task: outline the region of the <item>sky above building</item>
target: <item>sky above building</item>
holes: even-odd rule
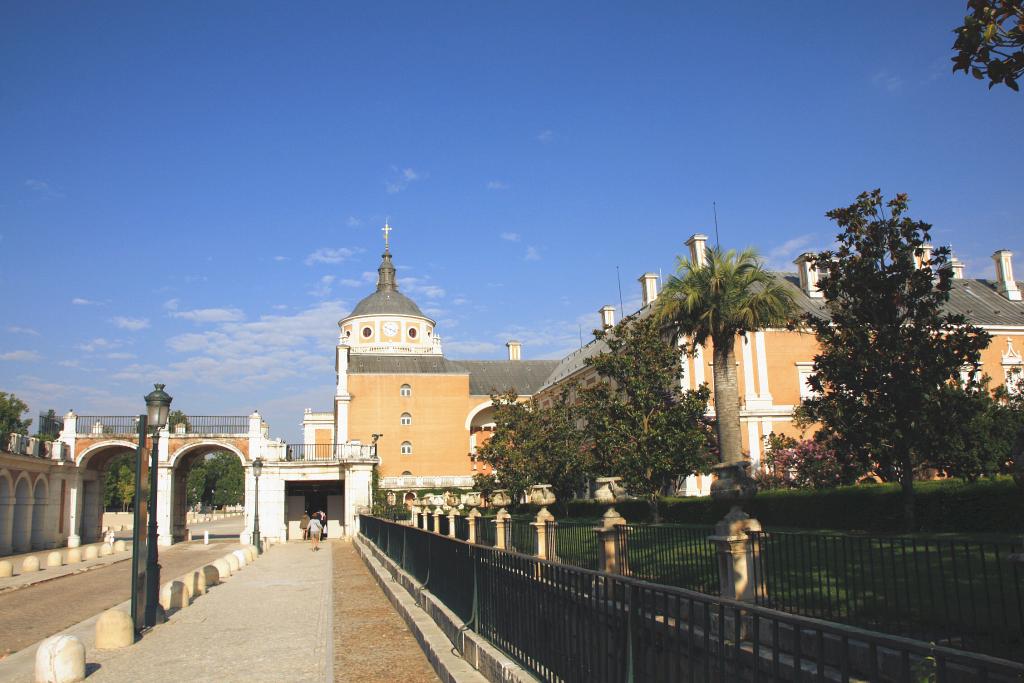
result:
[[[714,201],[722,247],[756,246],[774,269],[790,270],[797,254],[829,246],[837,230],[823,215],[870,188],[910,193],[912,216],[934,223],[933,242],[952,245],[971,277],[992,277],[991,252],[1006,247],[1024,256],[1019,157],[1012,145],[1024,115],[1024,96],[950,72],[951,46],[964,1],[898,3],[465,2],[3,4],[0,21],[0,389],[23,397],[33,409],[99,414],[137,414],[153,382],[165,382],[176,407],[192,414],[265,414],[273,434],[294,442],[303,408],[330,409],[338,321],[373,288],[387,218],[402,290],[436,321],[448,357],[503,358],[508,338],[522,340],[524,358],[557,358],[589,338],[603,304],[619,306],[618,269],[626,313],[638,307],[640,273],[671,273],[690,233],[715,234]]]

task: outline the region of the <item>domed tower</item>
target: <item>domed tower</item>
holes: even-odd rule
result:
[[[387,241],[379,268],[376,290],[357,304],[350,314],[339,322],[339,344],[348,346],[352,353],[415,355],[426,354],[442,355],[441,340],[434,333],[435,321],[424,315],[417,304],[399,291],[389,246]],[[385,225],[385,236],[391,228]]]

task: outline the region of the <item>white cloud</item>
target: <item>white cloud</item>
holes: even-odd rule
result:
[[[45,181],[36,179],[29,179],[25,181],[25,187],[41,196],[48,198],[59,198],[65,196],[57,190],[49,183]]]
[[[335,276],[331,275],[323,275],[315,286],[309,292],[310,295],[321,298],[327,297],[331,293],[335,279]]]
[[[77,348],[87,353],[92,353],[96,351],[109,350],[121,347],[125,344],[119,340],[108,340],[105,338],[96,338],[78,345]]]
[[[492,190],[506,190],[510,188],[510,184],[504,181],[496,180],[489,180],[486,185],[487,189]]]
[[[98,304],[98,302],[84,298],[76,297],[71,300],[72,305],[94,305]]]
[[[163,307],[167,310],[173,311],[178,309],[179,305],[179,300],[176,298],[174,298],[164,302]]]
[[[107,359],[120,360],[124,360],[137,358],[135,354],[123,352],[113,352],[106,355]]]
[[[28,350],[18,350],[4,353],[0,353],[0,360],[5,361],[32,361],[37,360],[41,357],[36,351]]]
[[[344,262],[362,250],[356,249],[352,249],[343,247],[339,248],[333,248],[323,247],[310,254],[305,260],[305,265],[312,265],[318,263],[334,264]]]
[[[417,296],[421,296],[432,299],[440,298],[445,296],[445,290],[423,278],[409,276],[398,278],[398,283],[400,288],[404,288],[410,295]]]
[[[768,269],[785,272],[792,272],[795,268],[793,262],[799,254],[809,251],[818,251],[814,247],[816,236],[812,233],[808,233],[790,239],[772,248],[761,256]]]
[[[550,142],[554,139],[554,132],[549,129],[545,129],[540,131],[536,137],[537,140],[543,144],[546,144]]]
[[[514,232],[503,232],[500,236],[501,239],[506,241],[513,242],[519,242],[521,239],[521,234]]]
[[[346,225],[353,228],[358,227],[362,224],[362,220],[355,216],[351,215],[346,219]]]
[[[524,259],[528,261],[537,261],[541,260],[541,256],[538,249],[533,246],[528,246],[525,254]]]
[[[339,281],[339,284],[349,287],[363,287],[365,283],[361,280],[354,279],[348,278],[344,278]]]
[[[80,361],[76,360],[65,360],[63,361],[59,361],[58,364],[60,366],[70,368],[80,368]]]
[[[39,332],[31,328],[16,326],[8,326],[6,331],[16,334],[21,334],[33,336],[39,336]]]
[[[273,260],[277,262],[281,262],[289,260],[287,256],[278,255],[273,257]]]
[[[120,328],[135,331],[141,330],[149,327],[150,323],[148,319],[143,318],[137,319],[118,316],[113,318],[112,321],[114,325]]]
[[[883,69],[870,78],[872,83],[876,88],[881,88],[889,92],[897,92],[903,89],[903,81],[901,77],[897,75],[889,73],[887,69]]]
[[[469,300],[463,297],[458,297],[452,300],[452,305],[459,306],[465,305]]]
[[[411,168],[398,169],[397,167],[392,167],[393,177],[385,182],[385,189],[390,194],[394,194],[403,191],[408,187],[410,183],[420,180],[426,175]]]
[[[184,311],[171,312],[171,317],[183,319],[201,323],[211,323],[234,322],[243,320],[245,316],[242,310],[235,308],[207,308]]]

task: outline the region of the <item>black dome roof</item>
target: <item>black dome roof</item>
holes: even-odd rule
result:
[[[383,314],[416,316],[426,318],[419,308],[416,303],[398,291],[395,269],[390,252],[386,249],[382,257],[382,261],[378,269],[378,281],[376,290],[358,303],[348,317]]]

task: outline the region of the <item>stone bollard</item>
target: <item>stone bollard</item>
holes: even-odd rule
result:
[[[237,556],[232,553],[229,553],[222,558],[228,563],[231,574],[237,573],[240,569],[240,564]]]
[[[459,511],[455,508],[452,508],[448,515],[448,519],[449,523],[448,528],[448,537],[452,538],[456,538],[456,520],[460,515]]]
[[[185,542],[191,542],[192,540],[192,533],[191,529],[186,529],[185,534]]]
[[[511,531],[511,516],[505,508],[501,508],[496,515],[494,522],[496,526],[495,547],[502,550],[507,550],[509,545],[508,541],[508,537]]]
[[[0,560],[0,578],[7,578],[13,576],[13,565],[10,561],[4,560]]]
[[[443,514],[441,506],[436,506],[433,515],[433,532],[436,534],[440,534],[440,519]]]
[[[231,576],[231,569],[229,563],[223,558],[219,558],[211,563],[218,573],[218,583],[223,581]]]
[[[105,543],[100,546],[99,551],[99,556],[110,556],[113,552],[113,548],[111,543]]]
[[[131,617],[124,611],[117,609],[109,609],[100,616],[96,624],[95,633],[95,647],[101,650],[118,649],[134,644],[134,631]]]
[[[97,546],[93,545],[85,546],[83,557],[86,560],[93,560],[98,558],[99,552]]]
[[[256,559],[257,555],[256,550],[254,546],[245,546],[243,549],[248,563],[252,563]]]
[[[85,647],[77,637],[61,634],[45,639],[40,645],[36,653],[34,679],[35,683],[77,683],[85,679]]]
[[[535,528],[536,548],[536,554],[539,559],[555,560],[556,537],[555,537],[557,526],[554,516],[548,511],[547,507],[543,507],[536,516],[535,521],[530,524]]]
[[[629,575],[626,520],[611,507],[602,515],[602,526],[594,529],[598,539],[600,558],[600,570],[608,573]]]
[[[477,542],[477,527],[478,521],[481,516],[481,514],[477,508],[473,508],[467,516],[468,524],[468,542],[475,545]]]
[[[25,557],[22,563],[21,572],[22,574],[26,573],[35,572],[40,569],[39,557],[32,555]]]
[[[123,540],[117,540],[113,545],[113,552],[124,552],[127,548],[127,543]]]
[[[213,564],[207,564],[198,570],[203,576],[203,582],[207,590],[211,587],[220,583],[220,570]]]
[[[207,591],[208,586],[206,580],[206,573],[205,573],[202,568],[192,571],[186,575],[191,581],[190,587],[193,596],[204,595]]]
[[[750,517],[736,504],[726,516],[715,525],[715,534],[707,538],[717,548],[721,597],[754,603],[758,594],[765,595],[764,585],[759,587],[755,585],[755,565],[757,561],[758,545],[751,534],[761,533],[762,528],[758,520]]]
[[[209,543],[209,530],[204,530],[204,536],[203,541],[204,545],[208,545]]]
[[[248,563],[246,552],[241,549],[233,551],[233,555],[237,558],[240,568],[246,567]]]
[[[66,555],[66,564],[76,564],[82,561],[82,556],[81,549],[76,547],[77,548],[69,548]]]
[[[46,568],[56,568],[62,566],[63,562],[61,554],[59,551],[52,551],[47,555],[46,564]]]

